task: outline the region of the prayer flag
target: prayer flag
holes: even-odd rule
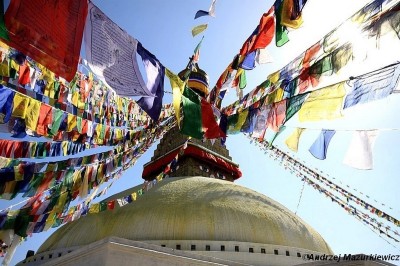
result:
[[[316,158],[322,160],[326,159],[327,150],[330,142],[332,138],[336,132],[335,130],[327,130],[323,129],[318,137],[309,149],[309,152]]]
[[[19,66],[18,75],[18,83],[22,85],[25,85],[30,84],[30,68],[26,61],[25,60],[24,64],[23,64]]]
[[[211,104],[206,101],[205,99],[201,99],[202,125],[202,130],[204,133],[204,137],[208,139],[213,139],[222,137],[226,137],[226,135],[221,129],[217,123],[215,119]]]
[[[0,38],[4,39],[9,41],[9,37],[7,29],[4,22],[4,0],[1,0],[0,3]]]
[[[303,128],[296,128],[291,135],[287,138],[285,142],[289,149],[290,149],[295,152],[299,151],[298,150],[298,148],[299,140],[301,135],[305,129]]]
[[[256,58],[256,60],[255,58],[257,64],[264,64],[273,62],[273,58],[271,54],[270,54],[266,48],[261,48],[263,49],[257,49]]]
[[[214,17],[215,17],[215,8],[216,0],[213,0],[209,9],[209,11],[199,10],[197,11],[195,15],[195,19],[199,18],[199,17],[208,15]]]
[[[265,131],[267,127],[267,118],[268,118],[271,106],[269,105],[263,105],[258,111],[256,117],[255,115],[253,130],[252,136],[256,138],[259,138],[264,136]]]
[[[258,29],[258,32],[256,36],[253,44],[251,48],[250,46],[249,52],[255,51],[255,50],[259,49],[263,49],[270,44],[273,39],[274,35],[275,28],[274,9],[274,7],[271,7],[270,10],[261,17]]]
[[[195,15],[195,18],[193,19],[196,19],[200,17],[209,15],[209,12],[207,11],[202,10],[198,10]]]
[[[155,121],[157,121],[160,115],[162,106],[162,102],[164,94],[164,82],[165,70],[164,66],[160,63],[156,57],[144,48],[140,42],[138,42],[137,49],[138,54],[140,55],[144,64],[147,76],[147,82],[146,86],[155,97],[144,97],[140,98],[137,102],[140,107]]]
[[[27,108],[31,99],[31,98],[25,95],[18,93],[16,93],[14,97],[13,103],[12,114],[13,117],[23,118],[23,120],[26,116],[26,114]]]
[[[199,96],[192,90],[190,88],[186,87],[183,92],[182,97],[183,114],[184,114],[182,126],[181,131],[182,133],[193,137],[201,140],[203,136],[202,131],[202,123],[201,108]]]
[[[85,47],[87,59],[92,70],[102,81],[115,90],[118,95],[123,96],[154,96],[147,88],[141,75],[136,58],[137,45],[138,41],[129,35],[110,19],[99,9],[91,2],[89,4],[89,13],[87,17],[84,36],[85,40]]]
[[[208,25],[209,24],[200,24],[202,25],[195,26],[192,30],[192,36],[194,37],[202,32],[207,29]]]
[[[13,100],[15,96],[15,92],[7,88],[0,85],[0,114],[1,114],[0,118],[0,122],[3,123],[8,123],[11,117],[12,112]]]
[[[204,38],[204,36],[203,36],[199,43],[197,45],[194,51],[193,57],[192,61],[193,59],[193,63],[195,63],[199,61],[200,52],[200,48],[203,40]]]
[[[310,121],[318,121],[324,119],[334,119],[342,116],[341,111],[344,96],[346,92],[344,86],[345,82],[341,82],[322,89],[314,90],[316,91],[311,92],[309,96],[299,111],[299,119],[301,122]]]
[[[299,0],[283,0],[282,7],[282,19],[281,24],[287,27],[295,29],[299,28],[302,24],[303,22],[301,14],[301,10],[298,9]]]
[[[379,131],[377,130],[360,130],[358,131],[354,131],[352,139],[344,159],[343,163],[347,165],[358,169],[367,170],[373,169],[373,155],[372,153],[375,141],[378,135]]]
[[[91,205],[89,209],[89,213],[92,214],[99,213],[100,211],[100,203],[95,203]]]
[[[179,89],[174,90],[174,104],[176,104],[177,108],[176,113],[180,114],[180,103],[176,102],[175,103],[175,99],[181,99],[182,103],[183,116],[182,123],[181,131],[182,133],[198,139],[202,139],[204,137],[210,139],[227,136],[222,132],[215,119],[213,111],[210,103],[203,99],[197,94],[189,88],[185,87],[182,95]]]
[[[115,200],[112,200],[108,202],[107,205],[107,209],[109,210],[113,210],[115,207]]]
[[[286,100],[282,100],[282,101],[272,104],[272,106],[268,115],[267,122],[267,127],[276,132],[279,132],[279,129],[284,122],[286,117]]]
[[[285,0],[276,0],[274,4],[276,22],[275,23],[275,38],[276,46],[279,47],[283,46],[283,45],[289,41],[287,30],[285,26],[286,25],[282,25],[282,19],[283,1]]]
[[[108,208],[108,203],[104,201],[102,201],[101,203],[100,201],[99,212],[101,212],[106,211]]]
[[[87,1],[75,0],[56,0],[49,2],[41,0],[33,0],[27,1],[19,0],[11,1],[5,15],[5,23],[9,33],[10,41],[5,42],[22,53],[29,56],[53,72],[69,81],[71,81],[75,75],[78,63],[88,5]]]
[[[248,114],[245,121],[244,122],[241,129],[241,132],[249,133],[253,132],[254,128],[254,121],[257,114],[258,109],[254,108],[251,105],[248,109]]]
[[[400,78],[400,64],[396,64],[367,74],[355,79],[345,99],[344,105],[344,109],[359,104],[366,103],[371,101],[378,100],[384,98],[388,96],[396,89],[398,82]]]
[[[122,207],[127,204],[130,203],[124,198],[120,198],[122,199],[117,199],[117,203],[118,203],[120,207]]]
[[[173,105],[175,113],[177,120],[178,126],[180,126],[180,107],[182,95],[185,85],[185,84],[178,76],[173,73],[168,69],[166,69],[165,75],[170,79],[170,83],[173,91]]]
[[[305,94],[300,94],[295,96],[288,99],[287,100],[286,118],[286,122],[287,121],[300,110],[309,93],[303,93]]]

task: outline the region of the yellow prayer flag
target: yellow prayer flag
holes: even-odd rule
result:
[[[9,46],[2,41],[0,41],[0,47],[1,47],[7,50],[9,49]]]
[[[272,83],[273,83],[273,84],[278,82],[279,80],[280,75],[280,71],[277,71],[273,73],[269,75],[268,75],[267,79]]]
[[[14,166],[14,177],[15,181],[20,181],[24,180],[24,174],[22,168],[21,170],[19,166]]]
[[[71,132],[72,130],[76,129],[77,125],[77,117],[75,115],[68,113],[67,120],[67,132]]]
[[[121,97],[117,97],[117,101],[116,99],[117,105],[117,110],[119,111],[123,111],[123,99]]]
[[[278,102],[282,100],[284,95],[284,89],[280,88],[277,88],[277,89],[270,93],[266,98],[264,102],[265,105],[274,104],[272,103]]]
[[[103,178],[104,177],[103,168],[103,163],[101,163],[98,165],[97,174],[97,179],[99,180]]]
[[[133,201],[136,201],[137,197],[137,193],[135,192],[134,191],[131,195]]]
[[[80,169],[76,171],[75,171],[72,177],[73,183],[72,190],[74,194],[77,190],[79,193],[80,186],[81,188],[82,181],[81,174],[82,170]]]
[[[179,127],[180,117],[180,107],[181,99],[185,84],[180,78],[168,69],[166,67],[165,72],[166,76],[170,79],[170,83],[173,91],[173,105],[175,112],[175,113],[177,120],[178,125]]]
[[[8,166],[12,160],[13,159],[2,157],[0,157],[0,168],[3,168]]]
[[[55,79],[55,74],[47,69],[47,68],[42,65],[38,63],[35,64],[39,67],[39,68],[42,74],[40,79],[47,81],[47,83],[53,82]]]
[[[249,110],[247,109],[245,109],[239,112],[239,113],[237,122],[235,126],[234,127],[234,132],[239,132],[245,122],[248,115]]]
[[[99,144],[103,144],[104,140],[101,137],[101,133],[103,129],[104,125],[102,124],[98,124],[95,131],[96,131],[96,134],[95,143],[101,145]]]
[[[16,93],[14,97],[13,102],[12,115],[15,117],[21,118],[25,118],[26,114],[26,111],[29,104],[30,98],[25,95],[18,93]]]
[[[54,79],[49,79],[47,82],[47,83],[44,90],[44,95],[50,97],[50,98],[54,98],[55,91],[54,90],[54,83],[55,83]]]
[[[281,21],[281,25],[283,25],[290,28],[296,29],[300,27],[302,25],[303,21],[301,14],[296,18],[295,19],[291,19],[292,13],[293,8],[294,8],[293,4],[293,0],[283,0],[282,6]]]
[[[14,59],[10,59],[10,66],[13,70],[14,69],[18,71],[20,66],[18,64]]]
[[[41,102],[34,99],[30,99],[26,112],[25,121],[27,129],[29,129],[33,131],[35,131],[37,126],[38,121],[40,112]]]
[[[94,203],[96,204],[92,204],[89,209],[89,213],[93,214],[101,212],[100,211],[100,203]]]
[[[192,30],[192,36],[194,37],[200,33],[207,29],[208,25],[209,24],[201,24],[197,26],[195,26]]]
[[[58,199],[57,203],[53,209],[54,212],[58,213],[62,213],[64,209],[64,207],[68,197],[68,193],[65,191],[63,191],[60,195],[59,199]]]
[[[318,121],[324,119],[334,119],[342,117],[341,111],[345,94],[345,90],[344,86],[345,82],[341,82],[324,88],[316,90],[311,92],[309,96],[299,111],[299,122],[314,121]]]
[[[87,197],[88,195],[89,188],[88,181],[89,183],[88,177],[89,176],[85,174],[83,178],[82,182],[79,189],[79,197],[83,199]],[[89,166],[87,166],[86,165],[85,170],[88,171]]]
[[[76,91],[72,93],[71,103],[75,106],[78,106],[79,98],[80,96],[79,91]]]
[[[9,77],[10,75],[10,68],[8,59],[4,59],[0,64],[0,76],[5,77]]]
[[[123,134],[122,129],[116,129],[114,130],[115,136],[115,140],[116,140],[118,141],[123,139]]]
[[[68,152],[68,146],[69,142],[67,141],[62,141],[62,151],[64,156],[67,156]]]
[[[287,138],[285,142],[289,149],[290,149],[295,152],[299,151],[298,150],[298,146],[300,137],[304,130],[304,128],[296,128],[291,135]]]
[[[47,219],[46,220],[45,225],[43,231],[46,231],[52,227],[55,222],[56,218],[56,214],[54,210],[52,211],[51,211]]]
[[[163,174],[161,173],[156,177],[157,181],[161,181],[163,178]]]
[[[238,79],[240,76],[241,75],[243,75],[241,74],[245,71],[244,70],[243,68],[238,68],[237,72],[236,72],[234,80]]]
[[[29,156],[27,157],[35,157],[35,154],[37,146],[38,143],[36,142],[30,142],[29,145]]]

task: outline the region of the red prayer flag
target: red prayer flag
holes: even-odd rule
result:
[[[77,0],[54,0],[50,1],[42,0],[31,0],[27,1],[19,0],[12,0],[5,14],[5,23],[9,33],[10,41],[4,41],[9,45],[19,51],[29,56],[53,72],[69,81],[73,79],[77,69],[84,28],[88,7],[87,1]]]
[[[274,131],[275,132],[279,132],[279,129],[283,124],[285,120],[286,116],[286,100],[282,100],[282,101],[274,103],[271,108],[270,112],[268,114],[267,123],[267,127]]]
[[[275,31],[275,22],[274,11],[274,7],[272,6],[268,12],[263,14],[263,15],[260,20],[259,26],[259,30],[257,35],[255,38],[254,42],[250,48],[248,53],[249,53],[256,50],[257,49],[262,49],[266,47],[266,46],[270,44],[274,37]]]
[[[221,137],[226,137],[226,135],[221,129],[217,123],[214,117],[214,114],[210,103],[209,103],[204,99],[202,99],[201,102],[202,122],[202,126],[204,133],[204,137],[208,139],[213,139]]]
[[[109,210],[113,210],[115,206],[115,200],[111,200],[113,201],[109,201],[107,204],[107,209]]]
[[[263,14],[257,27],[245,42],[240,50],[240,56],[244,56],[258,49],[262,49],[269,45],[273,39],[275,32],[275,24],[274,7],[272,6],[268,12]]]
[[[40,109],[38,122],[36,130],[37,134],[38,134],[42,136],[47,136],[48,134],[48,125],[51,124],[52,120],[52,107],[46,104],[43,104],[42,102]]]
[[[22,85],[25,85],[30,83],[30,68],[26,62],[24,64],[19,67],[18,75],[19,73],[18,83]]]

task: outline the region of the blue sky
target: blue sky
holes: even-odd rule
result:
[[[200,9],[208,10],[211,0],[177,0],[173,1],[141,0],[132,1],[126,0],[113,1],[105,0],[93,0],[95,4],[123,29],[137,39],[167,67],[176,73],[185,67],[201,36],[191,37],[191,28],[202,23],[209,23],[208,28],[204,33],[199,64],[209,75],[211,87],[215,84],[219,76],[230,62],[248,36],[258,24],[261,15],[271,7],[272,1],[251,0],[217,0],[216,18],[204,17],[194,20],[195,12]],[[344,187],[348,185],[351,192],[399,219],[400,215],[398,190],[400,182],[397,177],[400,168],[398,162],[399,130],[382,131],[376,142],[374,150],[374,169],[366,171],[350,168],[342,163],[346,151],[351,138],[353,129],[400,129],[398,115],[400,95],[395,94],[385,99],[346,110],[342,119],[304,124],[299,123],[296,116],[288,123],[288,127],[278,138],[275,143],[279,148],[287,151],[284,141],[294,127],[299,126],[309,128],[303,133],[299,147],[299,151],[295,156],[312,168],[318,168]],[[237,183],[262,193],[281,203],[291,210],[320,233],[331,247],[335,254],[400,254],[400,245],[393,247],[329,199],[306,184],[297,210],[303,182],[267,155],[242,135],[234,135],[228,137],[227,146],[234,161],[239,163],[243,176]],[[274,59],[273,63],[259,66],[254,70],[247,73],[247,82],[246,93],[265,80],[268,74],[280,69],[367,3],[367,0],[347,1],[309,0],[303,14],[304,24],[302,28],[289,33],[290,42],[283,47],[277,48],[272,43],[269,50]],[[107,196],[143,182],[141,178],[142,167],[152,156],[154,148],[150,148],[145,155],[114,184]],[[320,128],[340,129],[333,138],[325,161],[318,160],[308,153],[308,149],[319,133]],[[24,242],[18,250],[12,264],[22,260],[29,249],[36,250],[51,232],[46,232],[41,234],[35,234]],[[224,101],[224,105],[234,102],[237,97],[232,89]],[[369,195],[371,199],[365,198],[353,189]],[[166,79],[165,91],[171,91],[169,83]],[[171,102],[171,97],[167,93],[164,103]],[[1,206],[7,206],[10,202],[0,201]],[[396,54],[391,60],[399,60],[400,56]],[[369,66],[374,67],[375,61],[370,61]]]

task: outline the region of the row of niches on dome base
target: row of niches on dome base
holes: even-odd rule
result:
[[[303,261],[303,257],[307,254],[321,255],[322,253],[299,248],[285,246],[256,243],[229,241],[217,241],[195,240],[169,240],[165,241],[159,240],[150,241],[143,241],[146,243],[158,246],[168,249],[185,251],[203,255],[210,255],[217,258],[230,259],[233,261],[243,261],[250,260],[248,256],[252,256],[256,261],[271,260],[271,256],[281,259],[289,259],[292,261]],[[29,256],[18,265],[28,264],[29,265],[38,265],[66,255],[82,248],[82,246],[76,246],[78,247],[63,248],[52,250]],[[247,261],[249,264],[251,261]]]

